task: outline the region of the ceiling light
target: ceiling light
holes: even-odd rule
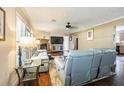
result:
[[[54,19],[50,20],[53,22],[56,22],[56,20]]]
[[[71,29],[70,28],[66,28],[66,31],[70,31]]]

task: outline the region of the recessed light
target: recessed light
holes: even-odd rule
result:
[[[56,20],[54,19],[50,20],[53,22],[56,22]]]

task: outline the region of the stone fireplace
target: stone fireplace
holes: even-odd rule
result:
[[[43,49],[50,50],[50,46],[49,41],[48,39],[40,39],[40,45],[38,45],[39,49]]]
[[[40,49],[44,49],[48,50],[47,47],[47,43],[43,44],[41,44],[40,47]]]

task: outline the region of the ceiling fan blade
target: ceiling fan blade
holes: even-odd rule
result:
[[[75,26],[71,26],[71,29],[76,29],[79,28]]]
[[[73,29],[71,30],[76,29],[79,27],[73,26],[72,26],[70,22],[67,22],[66,28],[69,32],[69,28],[70,30]]]

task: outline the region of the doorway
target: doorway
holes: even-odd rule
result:
[[[115,37],[116,50],[119,55],[122,54],[120,55],[124,54],[124,25],[118,25],[120,26],[116,26],[116,31],[115,34],[116,32]]]
[[[75,49],[78,50],[78,38],[76,38],[76,45]]]

